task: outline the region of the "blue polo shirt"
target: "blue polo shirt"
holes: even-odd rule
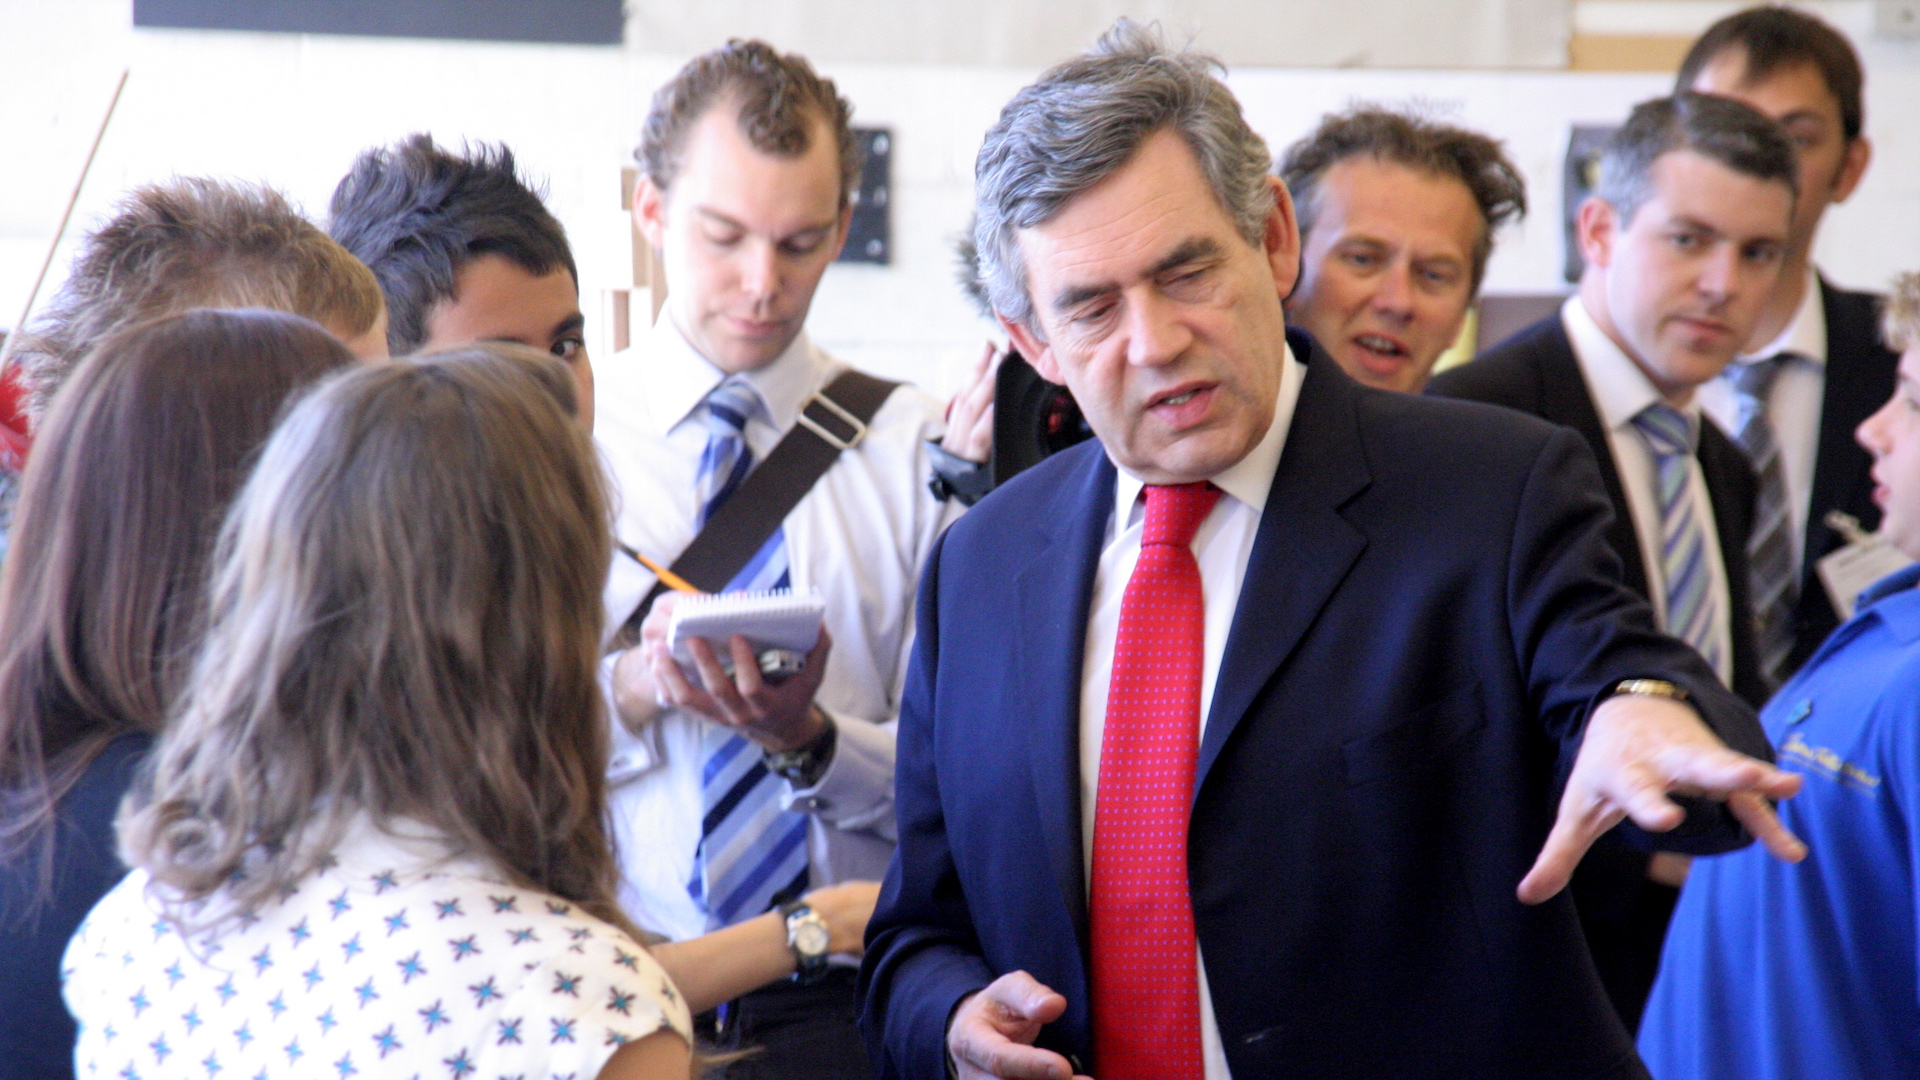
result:
[[[1809,856],[1797,866],[1780,863],[1757,846],[1696,862],[1669,929],[1662,966],[1638,1036],[1640,1052],[1657,1080],[1770,1080],[1920,1077],[1920,936],[1916,932],[1916,893],[1920,891],[1920,588],[1920,565],[1892,574],[1862,595],[1861,608],[1769,702],[1761,717],[1782,767],[1804,775],[1803,791],[1780,805],[1780,818],[1809,846]]]

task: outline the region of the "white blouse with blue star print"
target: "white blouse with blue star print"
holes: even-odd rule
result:
[[[323,869],[305,879],[282,902],[213,933],[186,939],[147,896],[148,876],[135,870],[96,906],[68,946],[63,967],[67,1007],[81,1025],[75,1060],[79,1076],[136,1080],[189,1077],[223,1080],[346,1080],[351,1077],[592,1080],[620,1045],[666,1027],[690,1037],[688,1008],[650,955],[624,932],[551,895],[506,884],[502,875],[473,860],[445,858],[442,846],[410,822],[394,837],[359,822]]]

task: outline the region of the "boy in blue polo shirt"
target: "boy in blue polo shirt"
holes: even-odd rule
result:
[[[1920,565],[1884,577],[1859,597],[1855,615],[1826,640],[1804,668],[1778,692],[1761,715],[1782,767],[1805,774],[1802,793],[1779,808],[1782,824],[1806,841],[1810,854],[1801,864],[1782,864],[1753,849],[1697,861],[1671,924],[1662,966],[1638,1036],[1641,1053],[1658,1080],[1764,1080],[1920,1077],[1920,774]],[[1900,279],[1887,312],[1886,334],[1893,347],[1903,349],[1894,395],[1855,435],[1874,457],[1875,498],[1884,511],[1881,538],[1908,556],[1920,559],[1920,273]]]

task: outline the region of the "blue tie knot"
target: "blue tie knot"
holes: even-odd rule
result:
[[[756,390],[745,379],[730,377],[714,388],[707,397],[709,434],[721,437],[741,435],[748,419],[758,411],[760,399]]]
[[[1634,416],[1632,422],[1657,457],[1688,456],[1693,455],[1696,436],[1695,428],[1684,415],[1670,405],[1656,402]]]

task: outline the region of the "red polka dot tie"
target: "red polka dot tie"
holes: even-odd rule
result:
[[[1102,1080],[1199,1080],[1203,1076],[1196,942],[1187,871],[1188,824],[1198,754],[1204,637],[1203,597],[1199,567],[1190,549],[1194,535],[1222,493],[1208,483],[1148,487],[1140,556],[1123,594],[1102,743],[1096,802],[1090,898],[1092,1002],[1098,1073]]]

